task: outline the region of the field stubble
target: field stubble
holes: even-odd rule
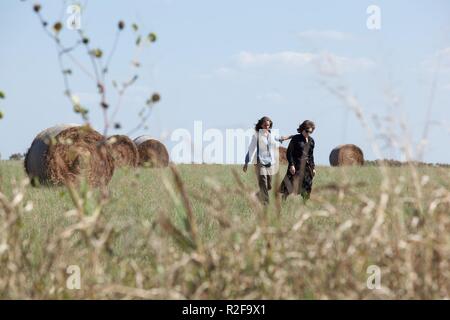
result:
[[[376,167],[318,168],[311,200],[304,205],[299,197],[290,196],[285,203],[273,192],[270,207],[261,207],[254,195],[257,185],[253,169],[244,175],[239,166],[209,165],[181,165],[164,169],[122,168],[116,172],[109,186],[104,189],[91,190],[82,184],[78,187],[47,187],[33,188],[23,183],[25,176],[20,161],[1,161],[0,169],[0,298],[81,298],[274,299],[423,298],[450,298],[450,172],[449,168],[415,167],[387,168],[385,174]],[[367,267],[377,265],[381,271],[381,289],[370,290],[367,286]],[[79,290],[71,290],[66,285],[69,265],[80,266],[81,286]],[[272,185],[278,186],[286,171],[284,166]]]

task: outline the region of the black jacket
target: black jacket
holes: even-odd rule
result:
[[[288,147],[286,155],[287,159],[289,163],[289,166],[294,165],[297,171],[299,170],[302,159],[306,160],[306,165],[313,169],[315,168],[314,157],[313,153],[315,144],[314,140],[311,136],[308,138],[309,142],[307,144],[305,137],[301,134],[296,134],[291,140]]]

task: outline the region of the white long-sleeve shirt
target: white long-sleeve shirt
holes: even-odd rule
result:
[[[275,164],[276,160],[276,149],[281,141],[282,143],[281,137],[271,134],[270,132],[266,135],[256,132],[252,137],[247,154],[246,153],[245,164],[253,161],[258,146],[257,144],[259,139],[259,150],[256,161],[263,165]]]

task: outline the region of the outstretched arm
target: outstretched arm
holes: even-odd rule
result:
[[[289,136],[278,136],[274,137],[275,140],[281,143],[283,143],[283,141],[291,139],[294,135],[293,134]]]
[[[278,139],[279,142],[283,142],[283,141],[291,139],[294,135],[290,135],[286,136],[280,136]]]

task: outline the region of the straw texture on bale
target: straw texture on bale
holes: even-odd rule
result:
[[[279,160],[280,164],[288,164],[287,155],[286,156],[287,150],[287,149],[283,147],[279,147]]]
[[[364,165],[364,156],[362,150],[358,146],[351,144],[344,144],[346,145],[341,145],[333,149],[330,154],[329,159],[331,166],[341,166],[360,165]]]
[[[46,129],[37,135],[31,145],[26,155],[24,163],[25,169],[34,186],[37,181],[41,184],[46,184],[59,185],[69,183],[76,183],[80,175],[84,176],[89,184],[93,186],[105,185],[110,181],[114,171],[114,160],[110,151],[110,146],[106,144],[102,135],[88,126],[70,125],[59,125]]]
[[[108,143],[111,147],[111,151],[115,162],[115,166],[118,167],[125,166],[129,166],[134,167],[138,165],[139,158],[139,154],[137,148],[135,144],[128,136],[122,135],[114,135],[108,138]]]
[[[167,150],[165,146],[159,141],[148,136],[140,136],[133,141],[136,145],[139,153],[139,165],[143,166],[156,167],[167,167],[169,163],[169,155]]]

